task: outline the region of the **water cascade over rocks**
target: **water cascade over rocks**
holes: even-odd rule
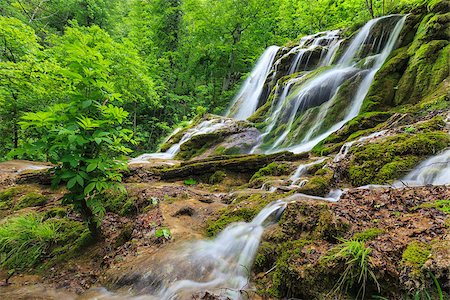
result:
[[[345,143],[340,149],[339,153],[336,155],[333,161],[335,162],[339,162],[340,161],[346,157],[350,149],[355,143],[359,143],[367,141],[378,137],[383,135],[388,131],[386,130],[381,130],[383,131],[376,132],[371,134],[367,136],[364,136],[356,140]]]
[[[248,119],[257,109],[259,99],[263,90],[264,84],[271,69],[275,57],[280,47],[276,46],[270,46],[259,59],[254,69],[244,83],[241,89],[234,99],[232,104],[226,116],[241,120]]]
[[[342,127],[345,123],[357,116],[376,73],[389,55],[394,49],[406,17],[399,15],[392,15],[371,20],[349,41],[340,37],[341,32],[337,30],[320,33],[302,38],[297,46],[290,48],[283,48],[272,46],[266,49],[230,106],[227,116],[230,120],[258,119],[261,135],[245,153],[270,153],[287,150],[297,153],[311,150],[319,142]],[[194,136],[212,133],[221,129],[221,121],[206,120],[188,129],[180,140],[175,143],[164,153],[156,153],[142,155],[130,162],[142,162],[152,158],[173,159],[180,150],[180,146]]]
[[[443,152],[424,161],[408,174],[405,177],[401,182],[409,185],[425,185],[429,184],[436,185],[450,184],[450,149]]]
[[[284,87],[289,90],[285,92],[282,87],[279,96],[275,95],[269,111],[269,122],[263,130],[263,137],[259,152],[269,153],[284,150],[299,152],[311,150],[317,143],[338,129],[344,124],[358,114],[375,74],[395,47],[399,35],[405,21],[405,17],[394,15],[371,20],[367,23],[351,41],[336,65],[329,67],[319,67],[330,63],[329,57],[334,56],[335,46],[343,43],[336,39],[337,33],[333,32],[325,35],[330,41],[324,44],[314,71],[310,71],[311,64],[309,60],[305,60],[305,64],[300,64],[297,60],[304,59],[303,49],[294,60],[295,69],[299,74],[300,80],[293,85],[291,80]],[[310,45],[302,41],[301,45],[308,45],[306,52],[310,51],[325,38],[312,36],[313,40]],[[253,150],[258,153],[258,149]]]

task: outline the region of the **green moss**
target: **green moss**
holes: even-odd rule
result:
[[[209,182],[210,184],[214,184],[221,183],[226,177],[226,173],[222,171],[217,171],[209,177]]]
[[[447,133],[435,131],[412,134],[403,133],[395,136],[388,137],[376,143],[372,143],[357,147],[351,148],[352,157],[350,161],[350,166],[348,170],[349,179],[354,186],[360,186],[368,184],[384,184],[393,179],[396,179],[407,172],[414,166],[429,155],[436,153],[441,150],[450,145],[450,138]]]
[[[261,272],[267,270],[271,268],[275,262],[277,255],[276,251],[277,247],[277,245],[266,241],[263,241],[260,246],[259,246],[257,255],[256,255],[254,263],[254,267],[253,267],[256,272]]]
[[[447,214],[450,214],[450,200],[438,200],[431,202],[427,202],[421,205],[420,206],[420,207],[429,208],[434,208],[439,210]]]
[[[180,152],[178,152],[175,158],[178,159],[187,160],[200,155],[210,149],[214,145],[219,143],[224,140],[225,136],[221,131],[205,134],[193,136],[192,138],[185,142],[180,146]]]
[[[216,220],[208,223],[206,231],[208,236],[214,236],[224,229],[228,225],[235,222],[249,222],[255,217],[258,212],[258,210],[250,208],[242,208],[232,211],[226,209],[221,211],[220,217]]]
[[[396,87],[407,67],[410,57],[407,53],[407,46],[394,51],[389,57],[377,73],[362,106],[361,111],[364,112],[369,112],[375,110],[380,110],[385,107],[393,105],[396,91]]]
[[[16,196],[19,192],[18,188],[14,187],[10,187],[10,188],[4,190],[0,192],[0,202],[9,202],[14,198],[12,197]]]
[[[136,202],[136,197],[129,197],[127,192],[115,191],[107,191],[104,196],[104,204],[106,211],[118,214],[124,216],[136,214],[138,212],[138,208]]]
[[[328,209],[324,209],[320,214],[315,231],[314,231],[313,235],[328,241],[335,242],[340,238],[342,238],[348,230],[350,226],[348,223],[345,223],[337,219],[333,213]]]
[[[435,40],[425,44],[422,44],[418,50],[414,54],[404,74],[398,84],[398,89],[395,95],[395,104],[414,103],[418,102],[437,87],[444,79],[448,77],[449,73],[450,46],[448,41],[440,40]],[[433,77],[429,75],[433,73]]]
[[[292,268],[293,262],[303,256],[302,251],[303,247],[304,247],[313,241],[305,239],[299,239],[301,240],[290,241],[282,244],[278,250],[278,258],[276,261],[276,268],[272,275],[272,282],[273,286],[270,291],[270,295],[280,298],[286,295],[295,295],[304,294],[299,291],[305,287],[301,285],[303,281],[299,281],[298,275],[295,269]]]
[[[402,259],[401,263],[406,266],[409,266],[418,271],[425,263],[429,258],[431,254],[431,246],[425,243],[415,241],[410,243],[404,251],[402,255]]]
[[[289,173],[289,167],[287,164],[283,163],[282,164],[275,162],[273,162],[260,169],[251,177],[250,182],[251,183],[262,177],[267,176],[278,176],[285,175]]]
[[[370,228],[358,233],[356,233],[354,234],[353,239],[359,241],[364,241],[373,240],[384,232],[385,231],[379,228]]]
[[[392,114],[391,112],[380,112],[376,111],[374,112],[369,112],[363,113],[354,118],[347,123],[343,128],[336,132],[332,134],[322,141],[312,149],[312,152],[321,155],[326,155],[331,153],[338,152],[340,148],[346,140],[347,141],[353,140],[356,138],[367,133],[367,129],[373,128],[379,124],[384,122],[389,119]]]
[[[22,209],[22,208],[38,206],[43,206],[47,201],[49,199],[45,196],[41,194],[33,192],[26,194],[19,198],[14,208],[16,210]]]
[[[323,168],[318,170],[314,176],[314,177],[310,178],[306,184],[302,187],[298,189],[298,192],[310,195],[317,196],[325,196],[330,190],[334,172],[327,168]]]

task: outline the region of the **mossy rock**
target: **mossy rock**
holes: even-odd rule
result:
[[[290,173],[289,165],[285,163],[272,162],[266,166],[260,169],[251,177],[250,182],[251,183],[257,180],[262,177],[267,176],[277,176],[286,175]]]
[[[403,133],[383,139],[376,143],[372,143],[350,149],[351,154],[350,165],[348,169],[348,175],[351,183],[355,186],[360,186],[370,184],[382,184],[389,183],[392,179],[397,179],[410,170],[422,160],[428,156],[434,154],[450,145],[450,138],[447,133],[436,131],[438,132],[426,132],[414,134]]]
[[[14,197],[20,193],[18,188],[16,187],[10,187],[0,192],[0,210],[7,210],[11,208],[11,202],[13,201]]]
[[[225,172],[219,170],[212,174],[209,178],[209,182],[210,184],[214,184],[221,183],[226,177],[227,176]]]
[[[297,190],[298,192],[303,193],[308,195],[319,196],[325,196],[330,190],[332,183],[334,172],[327,168],[322,168],[317,171],[312,178],[310,178],[306,184]]]
[[[343,143],[354,139],[367,133],[367,130],[373,128],[382,123],[386,121],[391,117],[393,113],[389,112],[382,112],[376,111],[374,112],[369,112],[363,113],[359,115],[351,120],[346,124],[338,131],[332,134],[323,140],[312,149],[312,152],[321,155],[327,155],[331,153],[338,152],[341,147]]]
[[[20,197],[14,207],[15,211],[16,210],[22,209],[28,207],[42,206],[48,201],[48,197],[39,193],[31,192]]]
[[[362,105],[361,112],[369,112],[377,110],[382,110],[395,104],[394,100],[396,93],[398,83],[408,66],[410,56],[407,52],[407,46],[394,51],[376,74],[374,80]]]
[[[411,59],[407,69],[398,83],[398,88],[395,94],[394,102],[396,105],[408,103],[417,103],[436,88],[443,80],[449,76],[450,72],[449,59],[450,61],[450,46],[448,41],[442,40],[437,40],[424,44],[422,44]]]
[[[0,202],[10,202],[13,198],[15,196],[18,194],[19,194],[19,189],[16,187],[10,187],[0,192]]]
[[[129,196],[127,192],[116,191],[108,190],[103,196],[103,201],[106,211],[118,214],[122,216],[127,216],[136,214],[140,210],[136,202],[136,197]]]
[[[190,139],[185,142],[180,146],[180,150],[175,157],[177,159],[188,160],[192,158],[200,155],[204,153],[208,150],[214,145],[219,143],[224,140],[226,135],[223,132],[219,131],[211,133],[198,135],[194,136]]]

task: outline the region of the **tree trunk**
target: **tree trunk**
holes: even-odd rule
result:
[[[81,213],[86,223],[87,224],[92,237],[94,240],[98,240],[102,239],[103,235],[102,234],[101,229],[97,224],[95,217],[91,210],[88,206],[85,199],[84,198],[81,202]]]
[[[373,4],[372,0],[365,0],[366,6],[370,14],[372,19],[374,18],[373,5]]]

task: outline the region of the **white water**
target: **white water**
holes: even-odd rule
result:
[[[426,184],[439,185],[450,184],[450,149],[443,152],[424,161],[420,164],[403,179],[402,182],[408,185],[428,185]]]
[[[389,32],[389,38],[380,53],[367,58],[373,60],[370,69],[362,69],[356,65],[362,60],[358,57],[363,48],[370,39],[375,39],[371,35],[371,30],[373,26],[382,20],[394,16],[389,16],[369,21],[354,38],[336,66],[319,74],[297,87],[291,88],[288,95],[283,95],[283,101],[279,101],[276,109],[271,116],[262,137],[273,135],[281,124],[285,124],[285,129],[281,132],[276,131],[276,139],[265,152],[270,153],[282,150],[289,150],[295,152],[308,151],[323,139],[340,128],[351,119],[358,115],[365,97],[376,73],[394,48],[406,17],[399,18],[393,30]],[[329,113],[332,102],[342,84],[356,74],[362,78],[353,98],[348,102],[346,110],[347,112],[342,120],[338,120],[324,132],[320,133],[324,121]],[[315,106],[322,106],[313,121],[309,120],[309,123],[313,124],[305,134],[301,142],[293,143],[289,136],[296,130],[298,115]],[[323,65],[329,63],[330,57],[334,55],[331,50],[336,51],[333,47],[338,47],[341,41],[334,41],[325,58],[319,64]],[[372,50],[380,48],[381,42],[372,44]]]
[[[258,101],[263,90],[264,84],[271,69],[275,57],[280,47],[276,46],[269,46],[258,61],[255,67],[249,76],[245,81],[241,89],[235,98],[226,116],[241,120],[247,119],[257,110]]]
[[[326,157],[319,159],[314,161],[307,164],[300,164],[293,175],[289,178],[291,181],[291,185],[296,185],[296,184],[301,177],[307,172],[310,167],[321,163],[327,159]]]
[[[177,259],[186,262],[193,266],[193,269],[200,270],[200,278],[179,278],[174,282],[168,283],[158,294],[158,299],[174,299],[181,294],[188,295],[203,290],[219,290],[223,288],[221,296],[233,299],[242,299],[239,290],[248,288],[248,279],[250,270],[260,242],[263,231],[270,224],[277,220],[285,208],[288,202],[292,200],[292,196],[283,200],[279,200],[268,205],[249,223],[235,223],[230,225],[226,228],[213,240],[202,240],[193,242],[186,245],[181,250],[177,251]]]
[[[152,153],[144,154],[130,160],[129,162],[130,164],[143,163],[148,163],[152,159],[164,159],[168,160],[173,159],[180,150],[181,145],[195,136],[205,134],[211,133],[221,129],[233,122],[233,119],[221,119],[219,120],[215,119],[207,120],[202,122],[198,125],[187,130],[182,137],[179,142],[171,146],[166,152]],[[172,137],[175,133],[171,135]]]
[[[334,162],[338,162],[340,161],[346,157],[350,149],[355,143],[359,143],[376,138],[383,135],[388,131],[386,130],[381,130],[383,131],[376,132],[371,134],[367,136],[364,136],[356,140],[345,143],[340,149],[339,153],[337,154],[333,160]]]

